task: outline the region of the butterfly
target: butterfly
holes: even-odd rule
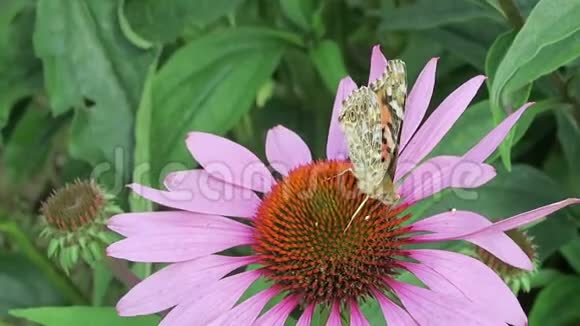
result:
[[[394,205],[399,199],[394,179],[399,147],[399,140],[401,132],[404,114],[404,109],[407,93],[406,70],[405,63],[401,60],[390,60],[381,77],[368,86],[363,86],[355,90],[343,101],[342,108],[338,118],[341,127],[345,135],[350,159],[352,166],[350,170],[357,180],[357,188],[367,196],[352,216],[347,229],[369,198],[376,199],[387,205]]]

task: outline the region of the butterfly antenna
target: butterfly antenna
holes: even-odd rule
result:
[[[351,225],[354,220],[358,214],[364,206],[370,197],[367,195],[358,207],[357,209],[351,217],[350,221],[349,222],[343,232],[346,232]]]

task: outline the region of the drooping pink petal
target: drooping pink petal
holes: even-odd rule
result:
[[[410,226],[414,232],[434,232],[432,233],[413,236],[411,241],[420,242],[435,242],[453,240],[464,240],[473,243],[486,250],[504,262],[518,268],[529,270],[533,269],[533,264],[522,248],[503,232],[495,232],[483,235],[465,236],[464,235],[493,224],[488,219],[478,214],[467,211],[452,211],[443,213],[416,222]]]
[[[492,166],[487,164],[468,161],[461,157],[453,156],[437,156],[423,163],[407,175],[398,191],[406,203],[413,203],[430,196],[443,190],[450,187],[459,188],[476,188],[486,183],[495,177],[496,173]]]
[[[186,142],[187,147],[196,161],[202,165],[206,171],[216,178],[232,184],[238,185],[245,188],[261,192],[269,192],[270,188],[276,183],[268,169],[259,159],[256,155],[244,147],[228,139],[207,133],[199,132],[189,132]]]
[[[326,150],[327,155],[327,159],[344,159],[348,157],[348,149],[345,136],[339,124],[338,118],[342,109],[342,103],[357,87],[356,83],[349,77],[345,77],[340,82],[339,86],[338,86],[333,108],[330,124]]]
[[[375,45],[372,49],[371,59],[370,72],[369,74],[368,85],[381,78],[387,67],[387,60],[380,49],[380,45]]]
[[[478,76],[471,79],[462,85],[445,99],[410,140],[400,156],[398,162],[402,164],[400,169],[398,163],[395,180],[400,179],[427,155],[435,147],[461,115],[475,96],[478,90],[485,79],[485,76]]]
[[[266,141],[266,155],[269,162],[272,167],[286,177],[289,171],[297,167],[312,162],[312,156],[309,148],[299,135],[288,129],[280,125],[268,130]]]
[[[463,300],[457,297],[438,293],[427,289],[389,279],[384,279],[397,295],[406,309],[418,325],[452,325],[475,326],[505,326],[505,323],[488,313],[484,307],[478,307],[467,300]]]
[[[489,133],[476,145],[467,152],[464,156],[466,159],[477,162],[484,162],[496,149],[501,143],[511,129],[527,109],[534,104],[533,102],[525,104],[515,112],[513,113],[503,121]]]
[[[373,295],[378,302],[380,306],[388,326],[420,326],[405,310],[387,298],[387,296],[375,289],[372,290]]]
[[[197,228],[175,228],[161,234],[140,234],[111,244],[107,249],[107,255],[118,258],[139,262],[179,262],[198,258],[234,247],[253,243],[253,228],[226,218],[218,222]]]
[[[297,322],[296,326],[311,326],[312,319],[315,307],[313,304],[308,304],[310,305],[307,305],[302,314]]]
[[[363,314],[358,305],[358,303],[353,300],[352,299],[349,303],[350,309],[350,326],[370,326],[370,324],[366,318]]]
[[[399,153],[403,150],[419,126],[424,117],[429,105],[432,95],[435,83],[436,69],[438,58],[432,58],[425,66],[418,77],[406,100],[405,107],[404,121],[399,142]]]
[[[169,312],[167,316],[161,321],[160,326],[204,325],[208,325],[212,321],[221,315],[230,310],[252,283],[258,279],[261,275],[260,270],[253,270],[227,277],[216,282],[209,287],[205,291],[195,292],[191,292],[187,301],[182,302]]]
[[[258,326],[284,326],[284,325],[290,314],[299,303],[299,298],[295,296],[287,296],[280,302],[273,307],[265,313],[259,318],[256,321],[253,325]]]
[[[150,276],[129,290],[119,301],[116,307],[120,316],[128,316],[145,315],[159,312],[175,306],[188,299],[191,294],[201,292],[230,272],[238,268],[255,262],[256,257],[231,257],[213,255],[180,263],[171,264]]]
[[[238,192],[234,190],[231,197],[226,197],[228,192],[221,194],[214,193],[215,197],[207,197],[203,194],[186,190],[178,191],[163,191],[137,184],[132,184],[128,186],[140,196],[164,206],[198,213],[213,214],[229,216],[244,217],[248,218],[253,216],[260,202],[259,198],[253,193]]]
[[[498,275],[480,261],[462,254],[440,250],[419,249],[407,251],[413,259],[420,263],[403,263],[404,267],[414,274],[434,292],[461,297],[486,310],[504,323],[508,323],[515,326],[527,326],[527,318],[514,294],[501,279]]]
[[[340,304],[336,302],[334,304],[333,302],[331,309],[330,314],[327,321],[327,326],[340,326],[342,325],[341,321],[340,310]]]
[[[479,236],[502,231],[504,232],[536,222],[540,221],[548,215],[553,213],[567,206],[580,203],[580,198],[570,198],[554,203],[505,219],[496,222],[491,225],[477,231],[463,235],[463,237],[468,237]]]
[[[278,289],[272,288],[268,288],[253,296],[243,302],[227,312],[223,314],[210,323],[208,326],[229,326],[250,325],[254,325],[254,322],[267,303],[280,292]]]
[[[119,214],[112,217],[107,223],[108,228],[126,237],[130,237],[134,236],[172,233],[180,229],[186,232],[198,232],[204,229],[208,226],[213,227],[222,227],[226,228],[231,225],[236,225],[235,222],[221,216],[194,213],[183,211],[161,211],[159,212],[149,212],[127,213]]]

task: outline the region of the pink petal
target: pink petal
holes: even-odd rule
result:
[[[269,130],[266,139],[266,155],[271,166],[280,173],[285,176],[293,169],[301,165],[309,164],[312,160],[312,156],[310,150],[300,136],[288,129],[279,125]]]
[[[299,298],[295,296],[289,296],[284,298],[281,302],[276,305],[259,318],[256,321],[253,325],[260,326],[284,326],[285,323],[288,317],[298,304],[299,302]]]
[[[261,275],[260,270],[252,270],[222,279],[212,285],[204,291],[198,292],[190,292],[188,301],[181,302],[178,306],[171,310],[165,318],[161,321],[160,326],[204,325],[206,325],[226,312],[230,310],[252,283],[258,279]]]
[[[305,309],[301,316],[300,317],[296,325],[297,326],[311,326],[311,323],[315,307],[313,304],[309,304]]]
[[[262,192],[268,192],[275,183],[275,181],[267,167],[260,161],[256,155],[244,147],[228,139],[207,133],[199,132],[190,132],[185,143],[193,156],[204,168],[209,173],[214,177],[229,183],[241,186],[245,188]]]
[[[383,314],[388,326],[420,326],[405,310],[394,303],[389,299],[382,293],[375,289],[372,290],[373,295],[376,299],[381,307]]]
[[[151,314],[168,309],[188,299],[191,293],[197,293],[207,288],[233,270],[255,262],[256,258],[252,257],[230,257],[213,255],[193,260],[172,264],[155,273],[132,288],[118,301],[117,308],[120,316],[131,316]]]
[[[342,325],[340,313],[340,304],[336,302],[332,304],[332,305],[329,317],[327,321],[327,326],[340,326]]]
[[[357,87],[356,83],[349,77],[345,77],[341,81],[338,87],[334,103],[330,124],[326,150],[328,159],[344,159],[348,157],[348,148],[344,134],[339,124],[338,118],[341,111],[343,102]]]
[[[504,232],[496,232],[483,235],[478,235],[465,237],[463,235],[483,228],[493,224],[488,219],[478,214],[467,211],[453,211],[439,214],[422,220],[415,223],[411,226],[413,231],[422,232],[433,232],[435,233],[413,236],[412,241],[421,242],[435,242],[453,240],[465,240],[475,244],[491,253],[499,259],[506,263],[521,269],[532,270],[534,265],[524,251],[509,237]]]
[[[507,231],[535,222],[539,222],[548,215],[557,211],[567,206],[580,203],[580,198],[570,198],[565,200],[548,205],[523,213],[517,215],[494,223],[492,225],[471,233],[463,235],[463,237],[469,237],[485,235],[486,236],[492,233],[503,231]]]
[[[424,117],[429,105],[432,95],[435,83],[436,69],[438,58],[432,58],[425,66],[419,75],[406,100],[405,109],[404,121],[402,128],[399,144],[399,153],[403,150],[411,138],[418,128]]]
[[[167,229],[162,233],[156,234],[140,234],[111,244],[107,249],[107,255],[118,258],[139,262],[177,262],[189,260],[205,256],[234,247],[253,243],[253,228],[247,226],[229,219],[223,218],[214,223],[188,229],[183,228]]]
[[[433,325],[438,326],[448,325],[452,326],[456,325],[469,326],[505,326],[505,324],[488,313],[484,307],[478,307],[466,300],[462,300],[456,297],[442,294],[412,285],[398,282],[390,279],[384,279],[393,290],[414,320],[420,325]]]
[[[179,229],[189,232],[201,229],[202,230],[208,226],[215,227],[222,227],[226,228],[232,225],[232,221],[221,216],[213,215],[200,214],[183,211],[163,211],[159,212],[125,213],[113,216],[107,223],[108,228],[126,237],[137,236],[147,234],[162,234],[175,232]]]
[[[203,194],[186,190],[178,191],[163,191],[137,184],[132,184],[128,186],[140,196],[164,206],[180,209],[192,212],[242,217],[253,217],[260,202],[259,198],[253,194],[235,190],[231,193],[225,192],[221,194],[214,192],[217,197],[207,197]]]
[[[522,326],[527,325],[527,318],[514,294],[493,271],[481,262],[475,259],[461,254],[439,250],[420,249],[416,250],[407,250],[411,258],[416,259],[420,263],[403,263],[402,265],[416,276],[432,290],[438,293],[461,297],[486,310],[505,323],[509,323],[515,326]]]
[[[489,133],[475,146],[466,153],[464,157],[469,160],[479,162],[484,162],[496,149],[501,143],[511,129],[527,109],[529,107],[535,103],[525,103],[522,107],[505,119]]]
[[[253,296],[217,318],[208,325],[211,326],[229,326],[252,325],[260,313],[268,302],[280,292],[274,288],[269,288]]]
[[[380,49],[380,45],[375,45],[372,49],[371,62],[368,85],[381,78],[387,67],[387,60]]]
[[[476,76],[462,85],[446,98],[431,115],[408,143],[408,144],[401,154],[398,162],[403,164],[402,168],[397,167],[396,176],[396,181],[402,177],[414,166],[424,158],[440,141],[464,111],[475,96],[479,88],[485,79],[485,76]]]
[[[370,324],[366,318],[361,311],[358,305],[354,300],[349,303],[350,307],[350,326],[370,326]]]
[[[486,183],[495,177],[496,173],[494,168],[490,165],[468,161],[461,157],[451,156],[437,156],[423,163],[407,175],[399,189],[402,198],[408,203],[413,203],[439,192],[449,187],[458,188],[476,188]]]

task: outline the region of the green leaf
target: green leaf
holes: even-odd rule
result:
[[[563,153],[567,163],[567,176],[572,179],[571,184],[575,187],[574,191],[576,195],[580,195],[580,172],[577,170],[580,165],[580,145],[578,141],[580,138],[580,128],[570,110],[559,110],[556,115],[558,126],[557,136],[562,147]]]
[[[506,114],[505,109],[514,109],[515,105],[511,101],[513,92],[520,92],[525,98],[529,93],[529,84],[538,78],[569,62],[580,55],[580,22],[577,18],[580,14],[580,2],[575,1],[565,2],[556,2],[548,0],[542,0],[535,6],[523,27],[516,36],[498,66],[490,91],[490,95],[495,121],[499,122]],[[502,154],[505,164],[509,169],[509,151],[510,145],[508,136],[508,142],[502,146]]]
[[[156,58],[149,68],[145,83],[143,92],[136,116],[135,137],[135,146],[133,175],[132,179],[133,183],[137,183],[148,186],[152,186],[151,165],[151,159],[152,155],[150,146],[151,134],[152,113],[153,108],[152,87],[157,67],[158,57],[161,51],[160,48],[157,52]],[[134,212],[153,211],[153,207],[152,202],[133,193],[129,198],[130,210]]]
[[[0,118],[0,131],[8,121],[11,112],[16,102],[36,92],[40,85],[41,77],[40,61],[35,57],[32,45],[32,31],[34,23],[34,1],[6,0],[0,3]],[[0,136],[0,144],[2,140]]]
[[[58,132],[62,123],[52,118],[49,111],[39,108],[35,103],[31,103],[27,108],[25,113],[17,123],[6,145],[2,158],[6,170],[4,171],[8,182],[14,187],[24,184],[41,173],[46,170],[47,165],[53,145],[53,141]]]
[[[535,325],[566,326],[577,325],[580,320],[580,311],[578,308],[580,305],[580,296],[577,294],[580,293],[580,277],[576,276],[561,277],[556,281],[549,285],[540,292],[533,306],[529,316],[529,325]]]
[[[261,86],[270,78],[280,59],[285,47],[290,43],[299,44],[298,38],[293,35],[263,28],[239,28],[234,30],[227,30],[205,36],[190,43],[176,52],[159,72],[153,83],[153,107],[150,145],[155,154],[152,158],[152,167],[153,185],[160,181],[165,173],[192,165],[192,160],[184,144],[185,135],[191,131],[201,131],[222,134],[231,129],[251,107]]]
[[[95,326],[107,325],[108,326],[138,326],[157,325],[159,321],[159,317],[155,316],[135,317],[120,317],[114,308],[110,307],[92,307],[75,306],[71,307],[46,307],[14,310],[10,311],[11,315],[29,320],[45,326],[55,326],[72,325]]]
[[[314,1],[310,0],[280,0],[280,5],[281,9],[285,16],[289,19],[296,25],[305,31],[311,30],[312,24],[312,17],[315,10],[314,4],[315,5]]]
[[[483,69],[483,63],[485,59],[486,50],[487,50],[486,46],[477,40],[455,30],[447,28],[436,28],[424,32],[426,36],[438,42],[442,46],[468,63],[479,69]]]
[[[435,196],[425,201],[427,207],[421,214],[422,218],[455,208],[459,210],[469,210],[480,214],[492,220],[499,220],[561,200],[567,197],[561,190],[561,186],[541,171],[525,165],[515,165],[510,173],[500,168],[495,178],[483,186],[476,189],[454,189]],[[576,237],[574,222],[570,215],[569,209],[564,209],[553,214],[546,220],[533,226],[529,227],[529,232],[534,238],[534,243],[538,245],[538,251],[540,259],[544,259],[556,251],[564,244]]]
[[[105,298],[111,284],[114,279],[114,277],[112,273],[105,262],[102,260],[95,263],[93,270],[93,279],[92,284],[93,284],[91,301],[92,305],[97,306],[104,306]]]
[[[568,262],[573,269],[580,275],[580,238],[576,238],[561,248],[561,252]]]
[[[501,60],[504,58],[505,54],[511,45],[513,41],[517,34],[517,31],[509,31],[502,34],[496,39],[487,53],[485,61],[485,70],[487,78],[486,82],[490,89]]]
[[[126,0],[122,12],[133,32],[150,41],[157,43],[166,43],[174,40],[182,34],[187,26],[191,24],[197,27],[203,27],[228,14],[233,13],[236,9],[244,0],[198,0],[194,1],[188,0]]]
[[[545,287],[556,280],[562,277],[566,277],[566,275],[555,269],[540,269],[540,270],[532,274],[530,281],[530,285],[532,289]]]
[[[310,56],[315,66],[319,72],[326,87],[331,93],[335,92],[341,79],[347,76],[348,74],[340,48],[336,42],[329,40],[325,40],[310,50]]]
[[[7,314],[8,310],[18,308],[22,308],[43,305],[53,305],[63,304],[64,300],[54,287],[49,282],[45,275],[41,272],[27,259],[22,256],[0,253],[0,289],[0,316]]]
[[[492,10],[487,6],[482,6],[472,2],[461,0],[421,0],[415,2],[411,5],[402,7],[395,9],[385,10],[381,15],[382,21],[379,29],[383,31],[386,30],[406,30],[429,29],[456,22],[460,22],[482,17],[490,17],[500,21],[501,16],[498,15],[496,11]]]
[[[430,155],[430,157],[441,155],[463,155],[483,138],[488,133],[495,127],[490,109],[490,105],[488,99],[472,105],[468,108],[433,151]],[[513,145],[517,144],[523,137],[536,117],[546,112],[556,108],[560,109],[563,105],[562,103],[552,99],[550,100],[540,101],[528,109],[520,118],[512,130],[515,130],[514,134]],[[492,162],[497,159],[497,155],[492,155],[488,162]]]
[[[45,83],[54,114],[61,114],[74,107],[79,117],[75,117],[71,142],[72,152],[75,156],[95,164],[103,161],[114,162],[119,150],[130,153],[133,146],[133,116],[139,102],[147,69],[155,56],[152,51],[145,51],[134,46],[124,36],[119,25],[117,13],[119,2],[115,0],[92,1],[82,0],[40,0],[38,3],[36,28],[34,38],[36,51],[44,63]],[[123,171],[128,171],[131,159],[124,159]]]

